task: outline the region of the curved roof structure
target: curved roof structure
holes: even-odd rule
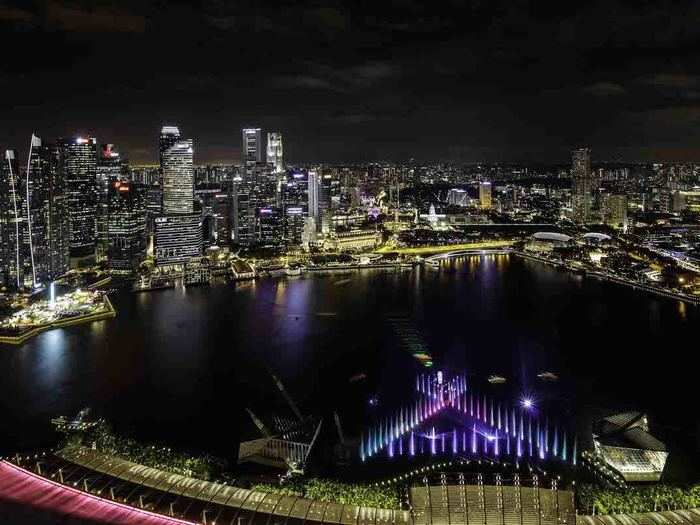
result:
[[[532,235],[532,237],[537,240],[544,241],[567,243],[571,241],[572,237],[561,233],[553,232],[537,232]]]

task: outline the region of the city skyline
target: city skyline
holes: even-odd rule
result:
[[[697,120],[699,79],[693,23],[698,7],[692,2],[665,3],[644,9],[622,2],[532,8],[514,4],[457,2],[441,10],[416,2],[357,7],[341,2],[323,8],[303,2],[282,9],[272,3],[226,5],[207,0],[198,8],[171,3],[165,11],[156,2],[50,3],[46,6],[7,5],[0,8],[1,43],[13,51],[4,65],[1,146],[17,148],[33,131],[42,136],[93,135],[121,145],[134,163],[157,162],[151,130],[166,122],[179,122],[201,141],[201,162],[230,162],[240,158],[239,129],[252,125],[284,134],[287,160],[335,162],[408,159],[458,161],[564,161],[570,150],[589,144],[601,159],[632,161],[700,160]],[[179,53],[168,54],[159,43],[177,40]],[[231,54],[242,57],[231,66]]]

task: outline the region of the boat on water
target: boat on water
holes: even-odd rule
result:
[[[498,375],[490,375],[487,380],[491,384],[503,384],[507,382],[506,378],[502,376]]]
[[[558,381],[559,379],[558,375],[550,371],[544,371],[536,375],[538,378],[544,381],[553,382]]]

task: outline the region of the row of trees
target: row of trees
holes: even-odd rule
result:
[[[645,487],[629,487],[617,489],[606,489],[590,485],[582,485],[577,488],[576,495],[579,512],[589,514],[606,514],[631,513],[696,508],[700,508],[700,485],[691,486],[683,488],[666,485],[657,485]]]
[[[336,481],[314,478],[293,481],[284,485],[256,484],[251,489],[266,492],[274,492],[286,495],[298,496],[325,502],[373,507],[387,509],[400,509],[401,505],[400,491],[395,487],[374,487],[366,485],[344,483]]]

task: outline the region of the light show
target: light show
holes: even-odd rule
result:
[[[462,456],[478,458],[509,458],[516,464],[523,460],[530,462],[556,461],[575,466],[577,458],[577,438],[566,427],[537,410],[531,398],[509,402],[475,392],[469,385],[465,375],[450,375],[442,371],[418,374],[415,381],[415,400],[410,404],[378,417],[374,423],[365,430],[360,441],[360,457],[363,462],[378,457],[384,458],[426,456]]]

